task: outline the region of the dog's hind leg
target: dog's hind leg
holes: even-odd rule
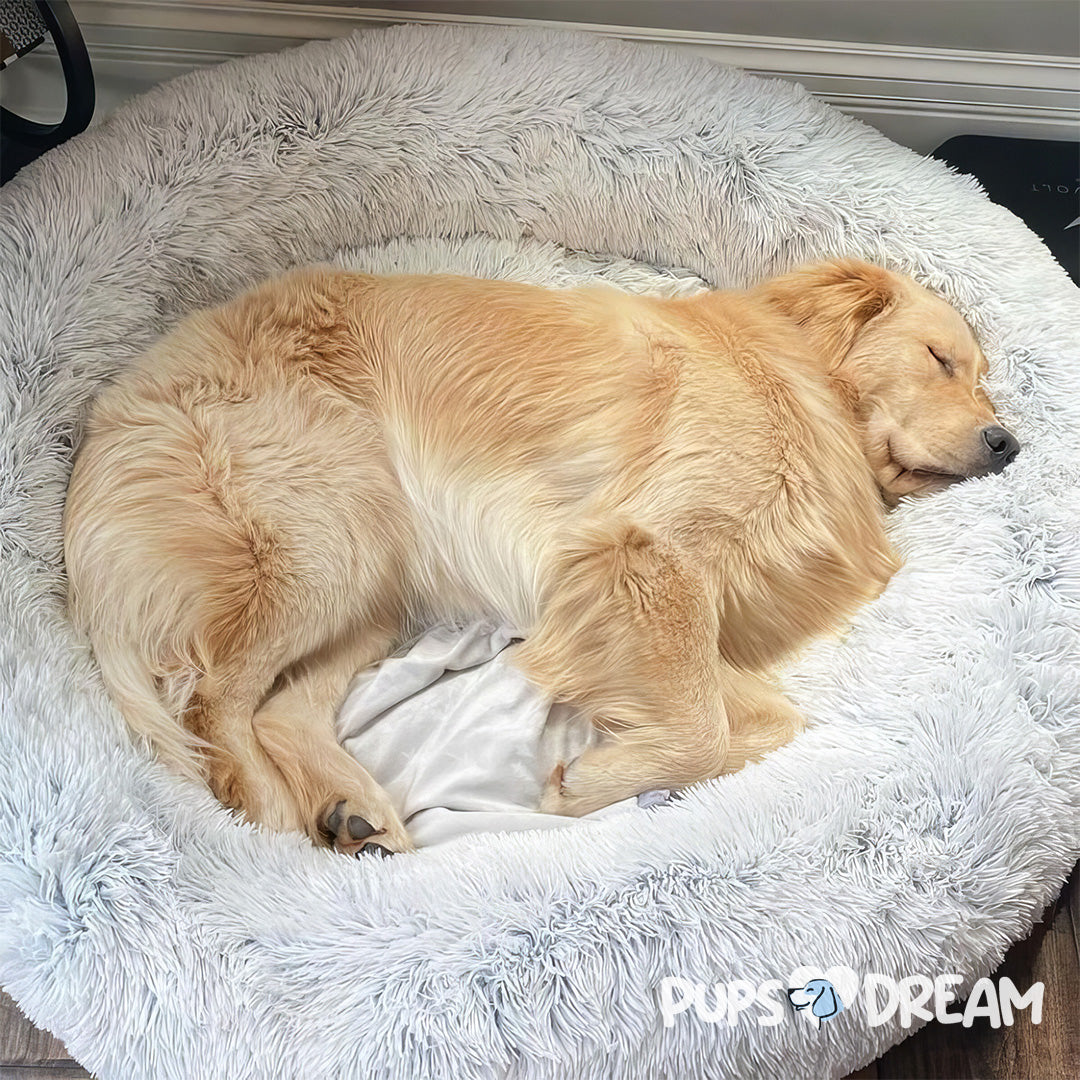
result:
[[[737,771],[745,765],[786,744],[805,728],[805,720],[791,702],[762,676],[730,668],[724,675],[724,698],[731,729],[730,743],[723,769],[724,774]]]
[[[263,680],[231,679],[211,684],[205,681],[193,697],[183,717],[185,725],[194,734],[211,745],[205,760],[208,783],[215,796],[226,806],[239,812],[249,821],[276,830],[303,829],[303,822],[294,798],[283,776],[256,740],[251,724],[253,712],[269,681],[268,674]]]
[[[280,687],[256,713],[252,724],[260,744],[282,773],[301,811],[303,826],[315,840],[330,844],[343,853],[352,854],[371,844],[392,852],[411,850],[413,846],[399,816],[387,795],[370,774],[338,744],[335,732],[335,717],[352,675],[389,653],[390,636],[375,630],[346,634],[286,670]]]
[[[578,816],[651,788],[680,787],[720,774],[727,755],[729,734],[723,699],[716,604],[702,576],[681,553],[630,522],[602,522],[581,531],[551,564],[538,626],[519,651],[516,662],[531,679],[555,698],[579,706],[608,737],[606,743],[590,748],[567,768],[556,768],[540,804],[545,811]]]

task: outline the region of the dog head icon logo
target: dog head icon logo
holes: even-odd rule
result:
[[[829,980],[822,978],[813,978],[800,987],[786,991],[795,1011],[806,1011],[818,1020],[819,1027],[821,1022],[833,1018],[843,1010],[845,1005],[836,989]]]

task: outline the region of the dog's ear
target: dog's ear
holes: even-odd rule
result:
[[[766,299],[805,330],[831,371],[840,365],[866,324],[892,308],[899,298],[899,282],[889,271],[859,260],[845,259],[813,264],[765,283],[761,289]]]

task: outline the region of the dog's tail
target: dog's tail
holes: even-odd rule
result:
[[[106,686],[131,730],[146,741],[162,760],[180,775],[199,780],[206,780],[206,756],[213,748],[183,725],[182,717],[193,697],[195,674],[165,678],[154,676],[138,648],[96,635],[92,645]]]
[[[197,496],[191,476],[198,447],[191,437],[191,424],[175,407],[139,400],[125,405],[136,421],[113,420],[110,427],[88,437],[74,465],[65,511],[64,534],[68,611],[75,625],[89,637],[107,689],[133,733],[143,738],[176,772],[189,777],[206,778],[210,745],[188,727],[196,688],[209,669],[205,636],[208,575],[214,565],[212,547],[220,528],[213,514]]]

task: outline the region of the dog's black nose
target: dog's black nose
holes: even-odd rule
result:
[[[1015,459],[1020,449],[1020,445],[1018,441],[1010,432],[998,426],[990,426],[983,430],[982,437],[990,453],[990,471],[996,473],[1000,472]]]

